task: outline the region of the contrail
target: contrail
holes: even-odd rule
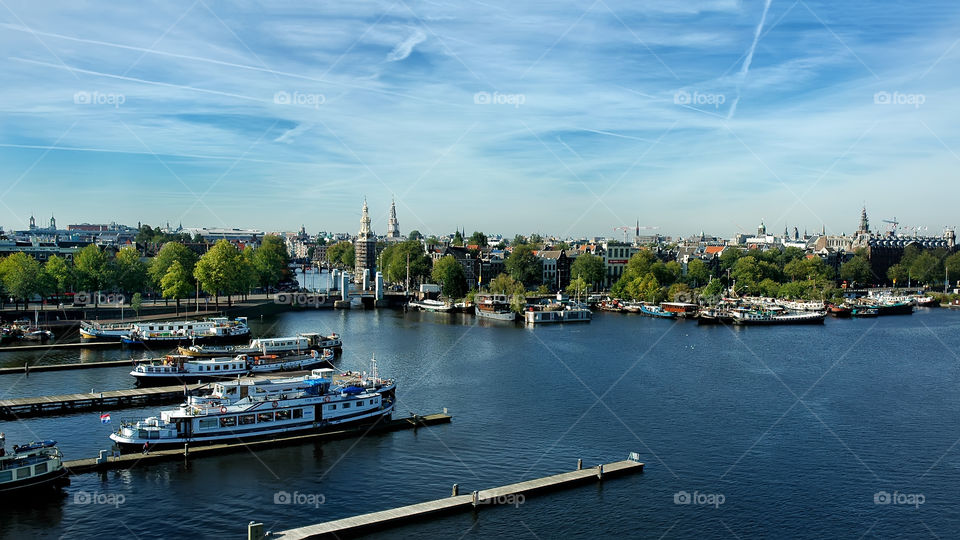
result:
[[[740,70],[740,79],[737,85],[737,94],[732,104],[727,117],[729,120],[734,115],[738,103],[740,99],[740,86],[747,76],[758,41],[763,28],[768,11],[773,0],[765,0],[764,6],[760,21],[755,30],[754,37]]]

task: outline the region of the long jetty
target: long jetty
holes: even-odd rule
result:
[[[397,508],[355,516],[294,529],[269,533],[269,538],[281,538],[285,540],[344,538],[376,530],[380,531],[403,523],[440,515],[497,505],[520,505],[528,495],[568,488],[590,482],[601,481],[607,478],[643,472],[644,465],[636,454],[631,454],[631,459],[600,465],[586,469],[582,469],[582,461],[578,462],[578,470],[484,490],[474,491],[470,494],[460,495],[458,485],[453,485],[452,496]],[[262,523],[251,522],[248,526],[248,540],[259,540],[267,536]]]
[[[9,374],[21,374],[33,372],[56,371],[124,366],[130,366],[135,363],[148,362],[153,359],[133,360],[114,360],[91,362],[56,364],[31,365],[27,364],[23,366],[0,368],[0,375]]]
[[[123,390],[113,390],[95,393],[86,393],[16,398],[0,400],[0,419],[6,420],[29,417],[67,414],[92,410],[110,410],[142,406],[152,404],[164,404],[183,400],[185,391],[192,392],[206,385],[200,384],[138,388]]]
[[[79,342],[57,343],[42,344],[20,345],[6,346],[0,347],[0,352],[31,351],[40,351],[64,349],[91,348],[97,348],[118,347],[123,344],[119,341],[93,341],[89,342]]]
[[[69,461],[62,463],[71,475],[119,469],[129,469],[136,466],[180,459],[188,459],[218,455],[244,450],[252,451],[348,438],[366,434],[384,433],[429,426],[451,422],[452,416],[445,414],[432,414],[423,416],[415,415],[403,418],[388,420],[379,420],[374,423],[346,429],[264,440],[253,440],[230,443],[179,448],[159,450],[152,450],[145,454],[138,453],[109,456],[107,450],[102,450],[99,457]]]

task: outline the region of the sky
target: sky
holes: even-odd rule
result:
[[[53,213],[59,224],[116,222],[292,230],[357,232],[363,198],[368,200],[375,233],[385,233],[390,200],[395,197],[401,233],[445,234],[457,229],[507,235],[536,233],[565,237],[622,236],[616,227],[644,227],[643,232],[677,236],[703,231],[725,237],[766,224],[768,231],[854,232],[864,205],[875,230],[884,230],[886,218],[933,235],[957,224],[957,172],[960,168],[960,5],[955,2],[720,0],[663,1],[503,2],[482,0],[291,3],[198,0],[126,3],[0,1],[0,226],[24,229],[31,214],[44,224]]]

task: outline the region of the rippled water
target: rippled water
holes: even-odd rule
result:
[[[647,464],[645,474],[530,498],[524,504],[455,515],[386,531],[386,537],[544,538],[645,537],[832,537],[951,536],[960,526],[955,492],[960,480],[959,313],[933,309],[907,316],[857,320],[827,320],[824,326],[729,329],[616,314],[597,314],[592,323],[531,329],[467,316],[389,311],[301,311],[254,323],[257,334],[281,335],[301,331],[336,331],[344,337],[343,369],[364,369],[375,352],[381,372],[399,379],[399,412],[431,413],[447,407],[455,419],[448,425],[327,443],[138,467],[131,470],[75,477],[62,499],[4,509],[0,535],[18,538],[120,536],[150,537],[241,537],[249,520],[263,521],[268,529],[279,530],[446,496],[455,482],[466,492],[569,470],[582,458],[587,465],[622,459],[635,450]],[[67,459],[89,457],[110,445],[98,412],[2,423],[10,443],[39,438],[57,438]],[[128,367],[115,368],[0,376],[0,394],[12,397],[131,387]],[[913,493],[923,495],[923,505],[874,504],[878,492],[896,493],[896,502]],[[118,348],[83,352],[86,360],[129,358],[130,353]],[[278,491],[295,492],[315,505],[273,504]],[[120,505],[80,505],[76,498],[79,492],[95,494]],[[723,504],[674,504],[682,493]],[[157,411],[152,408],[113,412],[114,419]],[[0,357],[2,364],[23,362],[23,352]],[[77,361],[77,350],[43,360]]]

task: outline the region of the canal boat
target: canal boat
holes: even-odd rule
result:
[[[480,318],[505,321],[515,321],[517,315],[511,308],[508,296],[504,294],[477,294],[474,299],[476,316]]]
[[[856,306],[851,309],[851,316],[858,318],[871,318],[879,316],[879,311],[876,307],[862,306]]]
[[[652,304],[640,304],[640,313],[647,316],[658,318],[665,318],[672,319],[677,317],[677,313],[666,311],[660,306]]]
[[[129,333],[121,338],[122,343],[129,345],[158,345],[180,343],[184,342],[201,343],[231,342],[248,338],[250,333],[246,317],[238,317],[232,320],[225,317],[218,317],[200,321],[167,321],[135,323]]]
[[[691,317],[695,317],[699,310],[699,306],[697,304],[682,302],[663,302],[659,305],[665,312],[675,313],[677,317],[684,318]]]
[[[101,323],[93,321],[81,321],[79,332],[81,338],[85,341],[114,341],[119,342],[134,329],[134,323]]]
[[[14,445],[11,452],[5,448],[5,435],[0,432],[0,497],[19,496],[25,492],[43,489],[55,489],[70,483],[62,462],[62,456],[56,445],[56,441],[46,440],[21,446]]]
[[[798,301],[780,300],[779,305],[786,309],[793,311],[813,311],[811,312],[823,311],[826,309],[824,301]]]
[[[827,312],[831,315],[838,318],[848,318],[852,316],[852,308],[848,306],[831,304],[827,307]]]
[[[772,325],[823,324],[826,314],[825,312],[779,312],[764,310],[735,309],[731,310],[732,322],[737,325]]]
[[[299,353],[307,353],[311,350],[331,349],[335,354],[342,351],[342,341],[339,335],[335,333],[325,336],[318,333],[300,333],[295,336],[271,338],[259,338],[251,340],[248,345],[195,345],[178,347],[178,353],[182,355],[200,358],[206,358],[232,356],[240,354],[253,356],[260,355]]]
[[[353,372],[336,375],[332,369],[317,369],[307,376],[267,380],[240,380],[216,383],[208,396],[189,396],[187,401],[175,409],[161,411],[159,415],[139,420],[122,420],[120,428],[109,437],[125,451],[169,447],[183,448],[185,444],[193,445],[268,438],[316,432],[390,419],[395,409],[395,380],[378,377],[375,362],[370,375]]]
[[[412,301],[408,302],[408,308],[415,308],[423,311],[440,312],[450,312],[453,310],[453,306],[437,300],[426,299],[418,301]]]
[[[325,349],[321,352],[313,350],[306,354],[268,355],[250,356],[246,357],[249,369],[252,374],[258,374],[282,371],[288,371],[312,369],[322,364],[328,364],[334,359],[335,355],[331,349]]]
[[[700,325],[725,324],[732,323],[732,317],[728,310],[715,308],[707,308],[699,311],[696,317],[699,326]]]
[[[166,357],[138,363],[130,373],[136,380],[138,385],[172,384],[180,382],[191,383],[205,381],[229,379],[248,374],[250,370],[247,357],[241,354],[236,357],[210,358],[197,358],[181,355],[167,355]]]
[[[527,308],[523,313],[524,321],[528,324],[560,323],[569,322],[590,322],[592,318],[592,313],[588,308],[577,305],[567,305],[560,309],[538,309],[532,306]]]

